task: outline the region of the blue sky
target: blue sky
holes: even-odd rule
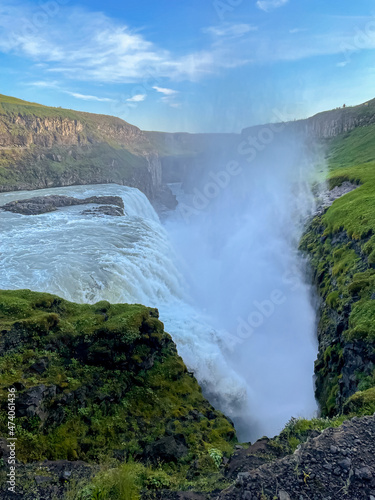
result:
[[[115,115],[146,130],[205,132],[236,132],[252,124],[306,117],[320,111],[343,105],[359,104],[375,96],[375,7],[372,0],[329,2],[321,0],[171,0],[121,0],[94,1],[82,0],[5,0],[0,2],[0,92],[47,105]]]

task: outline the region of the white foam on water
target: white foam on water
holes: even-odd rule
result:
[[[42,190],[0,194],[0,206],[10,201],[55,194],[84,198],[95,195],[116,195],[122,197],[125,207],[126,217],[82,215],[86,206],[66,207],[51,213],[34,216],[27,216],[5,212],[0,212],[0,288],[5,289],[29,289],[53,293],[72,301],[94,303],[104,299],[114,303],[138,303],[158,308],[166,329],[172,336],[184,361],[195,374],[207,393],[229,415],[234,415],[237,408],[246,403],[246,386],[234,370],[229,367],[220,348],[216,343],[212,326],[194,305],[183,276],[176,266],[176,257],[167,233],[146,196],[137,189],[116,185],[93,185],[46,189]]]

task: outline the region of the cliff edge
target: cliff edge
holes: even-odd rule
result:
[[[158,152],[151,144],[146,135],[138,128],[118,118],[49,107],[6,96],[0,94],[0,191],[26,190],[79,184],[116,183],[138,188],[152,200],[157,196],[161,188],[161,165]]]

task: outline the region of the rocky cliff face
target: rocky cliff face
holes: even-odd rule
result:
[[[375,355],[371,338],[366,338],[365,332],[355,335],[352,328],[353,323],[350,319],[353,310],[363,296],[360,292],[361,287],[368,288],[366,294],[371,301],[372,289],[365,280],[373,275],[373,268],[361,246],[344,231],[331,235],[325,233],[326,227],[320,215],[314,221],[302,241],[301,248],[310,254],[314,280],[320,295],[320,304],[318,332],[319,349],[318,358],[315,364],[316,384],[316,395],[320,403],[323,414],[331,416],[337,413],[351,411],[353,406],[350,399],[358,390],[370,388],[375,365]]]
[[[375,430],[375,417],[367,417],[362,419],[354,419],[336,429],[330,428],[324,430],[321,434],[305,443],[290,456],[256,468],[249,467],[247,471],[239,474],[235,485],[218,495],[215,500],[255,500],[259,499],[270,500],[296,500],[311,499],[318,500],[342,498],[356,500],[373,500],[375,493],[375,460],[374,456]]]
[[[169,182],[184,182],[188,189],[192,179],[199,177],[208,161],[218,166],[238,157],[238,147],[244,136],[257,134],[263,127],[251,127],[243,130],[242,134],[201,134],[144,132],[118,118],[47,107],[10,98],[0,95],[0,191],[30,189],[77,184],[102,183],[114,182],[139,188],[151,199],[167,199],[169,204],[170,193],[165,197],[166,190],[162,185]],[[375,123],[375,99],[359,106],[338,109],[318,114],[308,119],[288,123],[288,129],[317,139],[326,139]]]
[[[10,98],[0,95],[0,190],[5,191],[82,184],[114,182],[139,188],[152,200],[157,196],[162,187],[162,177],[161,164],[158,152],[141,130],[117,118],[46,107],[20,101],[13,103]]]
[[[0,147],[4,148],[13,147],[17,148],[28,147],[33,145],[50,148],[54,145],[77,145],[88,141],[83,133],[84,127],[81,122],[60,117],[52,118],[41,118],[37,116],[7,115],[9,116],[2,115],[1,119],[0,138]]]
[[[319,113],[307,119],[290,122],[285,122],[290,130],[301,133],[310,138],[325,139],[332,138],[351,131],[358,127],[365,127],[375,123],[375,99],[374,99],[360,105],[351,107],[346,107]],[[245,128],[242,132],[242,135],[251,135],[268,125],[261,127],[258,126]]]

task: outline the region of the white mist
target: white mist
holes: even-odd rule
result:
[[[177,190],[181,203],[177,211],[168,221],[166,226],[179,255],[183,258],[183,267],[190,286],[190,291],[202,313],[206,314],[215,328],[216,342],[220,346],[229,365],[244,380],[247,391],[247,400],[240,409],[234,409],[232,416],[237,425],[242,439],[254,439],[264,435],[275,435],[292,416],[312,417],[318,408],[314,399],[313,368],[317,350],[315,335],[316,313],[312,303],[312,290],[306,279],[306,265],[298,251],[298,245],[307,217],[313,214],[315,206],[310,187],[315,171],[306,149],[293,138],[285,135],[277,139],[250,162],[240,161],[239,171],[229,179],[223,172],[228,172],[228,160],[218,167],[216,163],[207,164],[205,175],[189,182],[190,195]],[[214,189],[215,178],[218,186]]]

